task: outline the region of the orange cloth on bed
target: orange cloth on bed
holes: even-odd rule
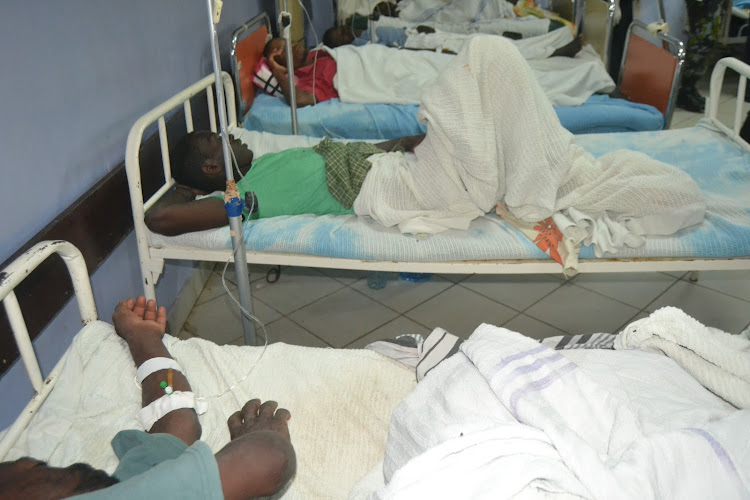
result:
[[[314,91],[316,102],[323,102],[338,97],[338,92],[334,86],[333,81],[337,71],[337,65],[335,59],[329,54],[323,50],[319,50],[308,53],[308,60],[310,64],[294,70],[297,87],[301,90],[313,93],[313,81],[314,83]],[[317,62],[313,62],[315,58],[317,52]]]

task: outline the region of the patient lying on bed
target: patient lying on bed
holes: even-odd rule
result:
[[[394,150],[412,151],[424,136],[413,136],[376,144],[362,143],[340,144],[326,139],[313,148],[297,148],[277,153],[269,153],[254,161],[252,151],[237,139],[233,139],[231,145],[242,178],[236,181],[242,200],[247,200],[244,217],[263,218],[286,215],[333,215],[354,214],[353,204],[371,165],[367,159],[371,155]],[[172,152],[173,174],[178,184],[173,192],[162,199],[146,214],[145,222],[151,231],[170,236],[224,226],[228,223],[222,197],[226,182],[221,139],[216,133],[201,131],[186,135]]]
[[[324,50],[317,50],[310,52],[301,44],[295,43],[292,48],[297,106],[303,107],[340,97],[334,82],[338,69],[337,60]],[[513,41],[525,60],[542,60],[552,57],[574,57],[582,49],[582,41],[568,30],[563,29],[531,39]],[[274,38],[268,42],[264,48],[264,58],[284,97],[290,102],[291,84],[288,77],[286,54],[286,41],[282,38]],[[471,39],[471,35],[450,35],[450,39],[446,41],[445,34],[423,32],[413,45],[403,43],[407,48],[417,50],[433,50],[445,45],[444,53],[455,54]],[[333,48],[353,43],[357,40],[347,27],[335,27],[326,31],[323,39],[326,46]],[[261,89],[277,88],[273,82],[266,82]]]
[[[227,420],[231,441],[214,456],[207,444],[200,441],[201,427],[194,408],[182,402],[185,397],[193,397],[188,380],[178,367],[166,369],[173,361],[162,340],[166,326],[166,309],[142,297],[121,301],[115,310],[113,320],[116,331],[127,343],[142,380],[142,412],[159,404],[164,410],[153,412],[152,418],[156,418],[147,434],[139,430],[122,430],[113,438],[112,446],[120,461],[113,477],[82,462],[62,469],[50,467],[43,462],[26,457],[12,462],[0,463],[0,498],[57,499],[88,493],[84,498],[168,498],[241,499],[272,495],[283,487],[296,471],[296,456],[290,440],[287,422],[292,415],[273,401],[250,400]],[[180,403],[169,406],[172,397],[181,398]],[[161,381],[171,380],[171,386]]]

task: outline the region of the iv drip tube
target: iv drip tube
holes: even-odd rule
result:
[[[294,75],[294,64],[292,43],[291,36],[291,25],[292,19],[291,14],[288,10],[288,0],[283,0],[283,6],[282,10],[279,14],[279,26],[282,31],[282,36],[286,41],[286,56],[288,77],[289,81],[290,93],[289,99],[290,103],[293,135],[298,135],[297,107],[296,96],[296,87]]]
[[[239,296],[241,306],[252,314],[252,306],[245,248],[242,227],[242,211],[245,201],[240,199],[234,181],[232,158],[228,139],[226,103],[222,81],[218,41],[215,23],[219,21],[221,5],[221,0],[207,0],[211,42],[211,48],[215,80],[216,93],[225,168],[227,183],[227,189],[225,197],[225,207],[229,221]],[[256,345],[255,325],[242,313],[242,321],[245,345]],[[228,200],[227,196],[233,197]]]

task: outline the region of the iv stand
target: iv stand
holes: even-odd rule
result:
[[[282,0],[282,10],[279,14],[279,20],[278,18],[279,27],[282,31],[281,35],[286,41],[286,56],[288,77],[290,86],[290,94],[289,98],[290,104],[293,135],[298,135],[297,107],[296,96],[296,88],[294,74],[294,65],[291,34],[291,26],[292,18],[291,14],[288,10],[288,0]]]
[[[211,48],[220,125],[220,133],[222,140],[224,162],[227,182],[227,194],[233,197],[228,201],[225,195],[225,207],[229,221],[239,296],[241,306],[252,315],[252,305],[245,248],[242,229],[242,219],[241,215],[245,200],[240,199],[234,183],[233,166],[228,139],[226,103],[222,79],[222,75],[217,32],[215,25],[219,22],[222,0],[216,0],[216,4],[211,0],[206,0],[207,2],[211,40]],[[245,345],[256,345],[255,325],[243,311],[242,321]]]

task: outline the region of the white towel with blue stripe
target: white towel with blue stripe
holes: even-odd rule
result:
[[[734,410],[706,391],[668,359],[645,352],[586,350],[554,351],[536,341],[505,329],[484,324],[461,346],[461,353],[444,361],[397,407],[392,418],[383,470],[387,486],[370,494],[369,499],[444,498],[517,498],[698,499],[711,498],[734,499],[750,497],[750,411]],[[662,395],[648,388],[647,373],[659,373],[656,389],[663,387]]]

